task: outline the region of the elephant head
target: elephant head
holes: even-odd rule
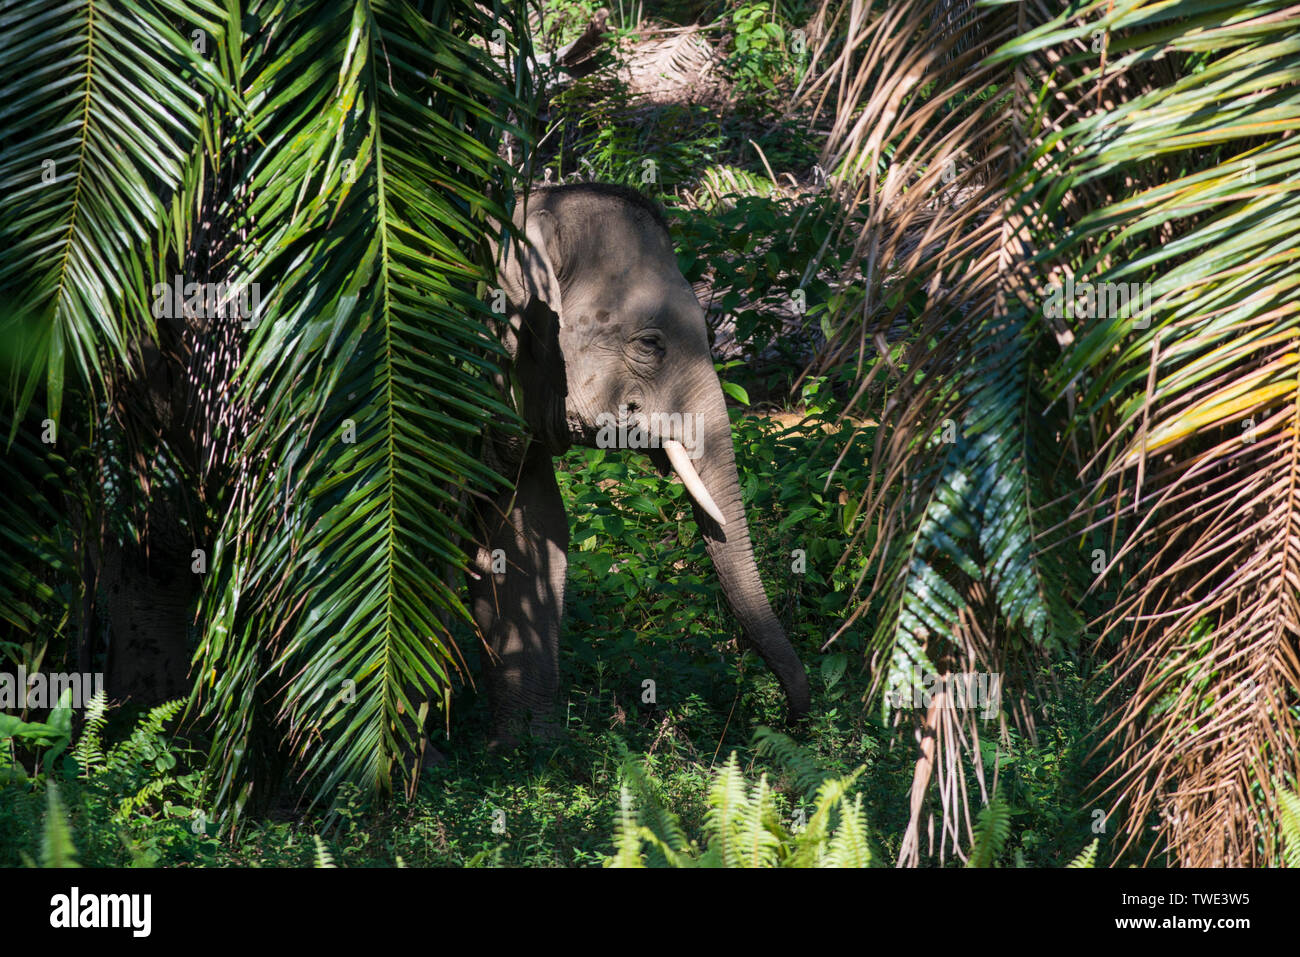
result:
[[[514,358],[514,377],[523,415],[548,460],[572,444],[645,450],[660,470],[676,472],[691,497],[695,517],[729,605],[747,638],[782,684],[792,716],[803,716],[810,703],[805,670],[770,606],[755,561],[741,495],[724,395],[713,365],[704,313],[678,266],[663,216],[655,205],[631,189],[592,184],[544,188],[522,200],[514,221],[529,242],[512,245],[500,261],[499,278],[509,306],[508,346]],[[526,552],[528,543],[517,543],[516,551]]]

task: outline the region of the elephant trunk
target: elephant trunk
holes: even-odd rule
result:
[[[778,679],[786,695],[792,719],[802,717],[809,710],[810,696],[806,672],[770,605],[756,563],[746,520],[725,401],[715,378],[703,391],[705,398],[696,408],[702,408],[703,434],[697,438],[700,446],[695,457],[681,464],[681,456],[671,455],[667,458],[692,495],[695,516],[728,603],[740,623],[747,641],[754,647]],[[706,495],[696,495],[695,477]],[[715,520],[718,512],[725,522]]]

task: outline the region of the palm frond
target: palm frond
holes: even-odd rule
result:
[[[259,36],[243,47],[240,69],[255,143],[245,173],[247,230],[232,255],[262,287],[263,308],[237,377],[237,399],[256,410],[257,423],[237,455],[249,465],[217,545],[201,648],[199,702],[220,730],[213,763],[222,808],[235,807],[258,774],[244,756],[262,752],[256,729],[269,720],[278,727],[312,801],[327,800],[344,781],[381,796],[407,771],[429,711],[443,702],[458,657],[449,633],[449,617],[467,617],[448,577],[464,565],[463,488],[488,488],[502,480],[483,466],[475,445],[492,420],[510,415],[491,385],[498,362],[475,281],[488,279],[486,213],[503,220],[506,170],[493,149],[513,83],[472,36],[487,36],[494,24],[472,3],[454,3],[427,15],[402,2],[341,7],[332,14],[266,5]]]
[[[861,379],[860,399],[888,386],[875,459],[882,471],[863,503],[878,520],[867,573],[880,569],[871,607],[880,611],[875,660],[885,670],[939,657],[932,632],[978,661],[982,633],[999,654],[1058,649],[1077,627],[1071,600],[1082,586],[1050,552],[1086,527],[1112,534],[1090,602],[1107,636],[1098,646],[1111,660],[1115,792],[1125,805],[1130,844],[1155,819],[1180,863],[1207,866],[1274,861],[1277,837],[1256,834],[1255,823],[1275,799],[1273,780],[1296,775],[1300,610],[1295,600],[1297,423],[1295,227],[1300,191],[1294,132],[1300,121],[1295,10],[1284,3],[1229,5],[1211,12],[1191,2],[1084,5],[1058,13],[1027,4],[987,5],[902,2],[824,35],[825,49],[842,42],[838,59],[809,80],[808,102],[838,104],[824,159],[848,198],[842,229],[856,231],[864,265],[860,318],[846,315],[825,363],[864,366],[869,343],[884,360]],[[909,304],[918,311],[914,336],[895,347],[885,337]],[[959,426],[955,448],[929,442],[946,419]],[[1084,503],[1067,523],[1049,505],[1072,500]]]
[[[1297,554],[1297,415],[1294,348],[1300,320],[1294,229],[1300,198],[1293,137],[1300,124],[1296,11],[1279,4],[1207,16],[1191,3],[1139,4],[1117,12],[1098,2],[1063,17],[1003,50],[1006,57],[1100,33],[1113,53],[1105,67],[1076,54],[1082,98],[1105,108],[1062,116],[1059,144],[1024,197],[1040,209],[1063,189],[1086,189],[1075,215],[1043,243],[1042,258],[1099,287],[1135,283],[1146,290],[1140,311],[1075,309],[1072,340],[1054,376],[1057,390],[1078,387],[1080,409],[1100,425],[1091,474],[1089,506],[1104,502],[1119,534],[1108,555],[1106,578],[1120,594],[1104,619],[1120,645],[1112,666],[1116,793],[1126,803],[1129,845],[1154,815],[1180,862],[1195,867],[1273,862],[1279,852],[1276,835],[1261,840],[1253,824],[1275,798],[1273,780],[1297,771],[1300,610],[1293,590]]]
[[[113,362],[128,363],[136,337],[154,330],[144,284],[132,281],[146,272],[144,262],[166,227],[169,211],[163,198],[181,186],[186,158],[199,139],[205,87],[216,77],[213,67],[191,44],[193,30],[215,38],[221,34],[224,11],[204,0],[130,0],[105,6],[77,0],[52,11],[47,3],[8,3],[0,59],[0,89],[5,90],[0,186],[7,200],[0,212],[0,296],[11,306],[3,334],[12,335],[14,323],[34,323],[39,328],[21,380],[13,383],[19,420],[39,385],[44,387],[47,413],[58,421],[69,365],[86,386],[103,382]]]
[[[65,494],[73,487],[72,471],[57,445],[42,442],[43,426],[30,415],[22,428],[8,428],[9,417],[0,413],[0,429],[13,438],[0,452],[0,486],[3,490],[3,516],[0,520],[0,621],[0,637],[47,640],[51,621],[68,615],[68,607],[59,608],[60,600],[54,584],[71,576],[75,561],[68,535]]]

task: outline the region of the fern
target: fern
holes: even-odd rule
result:
[[[53,781],[49,781],[46,786],[47,800],[47,813],[42,835],[41,860],[41,867],[54,868],[79,867],[76,857],[76,850],[72,837],[71,829],[66,817],[65,810],[57,787]]]
[[[1011,809],[999,796],[995,796],[990,803],[981,810],[974,830],[971,853],[966,866],[972,868],[987,868],[995,866],[1010,836]]]
[[[323,841],[319,835],[313,835],[313,839],[315,847],[314,857],[316,868],[327,868],[331,869],[337,867],[332,856]]]
[[[1087,869],[1094,868],[1096,863],[1096,858],[1099,845],[1099,839],[1094,839],[1087,848],[1074,858],[1068,866],[1071,869]]]
[[[752,196],[766,197],[779,196],[779,189],[771,180],[734,166],[716,165],[706,169],[700,179],[700,187],[694,195],[694,203],[701,208],[712,211],[720,207],[727,208],[734,206],[737,197]]]
[[[104,758],[105,770],[119,772],[128,770],[155,759],[164,726],[179,714],[184,706],[184,699],[176,699],[151,708],[147,714],[141,716],[130,736],[110,750]]]
[[[466,861],[464,867],[469,868],[492,867],[502,867],[502,854],[504,845],[498,845],[493,848],[482,850]]]
[[[796,831],[782,824],[777,799],[764,773],[755,784],[748,782],[733,751],[711,782],[703,830],[705,849],[688,838],[677,816],[663,806],[652,775],[633,756],[625,756],[619,809],[614,822],[614,853],[605,859],[605,866],[638,868],[650,866],[748,868],[752,867],[861,868],[881,865],[863,805],[863,795],[853,793],[865,766],[838,778],[817,767],[811,755],[788,737],[763,728],[754,736],[760,752],[782,758],[782,768],[807,781],[822,778],[810,798],[814,808],[804,829]],[[1001,861],[1011,836],[1012,810],[1000,796],[996,796],[978,815],[967,867],[978,868],[1009,866]],[[1282,829],[1300,838],[1300,799],[1291,794]],[[1067,865],[1072,868],[1095,868],[1101,842],[1097,838]],[[1027,866],[1019,848],[1012,859],[1016,867]],[[1300,839],[1287,838],[1299,848]]]
[[[638,822],[633,798],[626,785],[621,785],[619,811],[616,818],[614,839],[615,853],[611,859],[611,865],[620,868],[637,868],[644,867],[644,857],[641,850],[642,845],[641,828]]]
[[[814,810],[793,851],[788,866],[801,867],[836,866],[828,863],[828,854],[835,841],[836,824],[840,816],[839,812],[849,792],[866,768],[861,767],[847,777],[826,779],[818,788],[814,798]]]
[[[709,794],[710,811],[706,817],[706,829],[711,833],[709,852],[723,867],[770,867],[775,865],[782,836],[775,809],[774,798],[764,774],[753,789],[748,788],[734,751],[714,781]]]
[[[113,820],[122,825],[152,804],[161,805],[169,798],[176,804],[175,791],[197,806],[199,795],[195,788],[196,775],[177,777],[170,773],[179,761],[162,731],[184,708],[184,701],[178,699],[161,704],[142,714],[127,738],[105,751],[104,736],[109,708],[106,694],[101,689],[88,701],[83,728],[72,754],[79,767],[79,776],[84,782],[96,784],[106,793],[117,796]]]
[[[103,735],[107,720],[108,705],[106,692],[101,688],[94,693],[87,704],[81,735],[73,751],[73,756],[80,770],[81,777],[89,778],[94,771],[104,766],[106,758],[103,748]]]
[[[806,784],[817,779],[814,810],[807,827],[795,833],[782,824],[777,799],[764,773],[754,785],[747,782],[734,751],[710,784],[704,830],[708,846],[703,852],[687,837],[678,818],[659,801],[650,775],[630,756],[624,761],[625,784],[615,822],[615,853],[605,860],[608,867],[664,866],[669,867],[864,867],[876,862],[860,795],[850,803],[847,795],[865,768],[841,778],[832,778],[812,765],[812,759],[790,739],[765,729],[759,736],[766,753],[784,756]]]
[[[865,816],[862,807],[862,795],[858,794],[851,805],[846,802],[841,804],[839,826],[831,840],[825,860],[825,866],[836,868],[862,868],[874,866],[874,859]]]
[[[137,790],[122,798],[114,815],[114,820],[120,823],[126,823],[132,815],[148,806],[155,799],[161,797],[168,788],[176,782],[170,777],[163,777],[149,781]]]
[[[1283,858],[1287,868],[1300,868],[1300,797],[1294,791],[1284,787],[1278,787],[1279,809],[1279,825],[1283,838]]]
[[[627,792],[627,804],[620,804],[619,826],[626,847],[637,847],[636,854],[640,857],[643,844],[649,848],[649,865],[671,867],[686,866],[682,862],[698,855],[698,850],[691,845],[677,817],[666,811],[656,791],[654,783],[646,773],[637,759],[625,753],[621,769]],[[643,859],[640,864],[625,863],[618,866],[647,866]],[[631,852],[627,852],[625,859],[631,861]]]
[[[790,737],[766,727],[759,727],[754,733],[754,741],[757,754],[770,759],[794,778],[797,787],[808,797],[812,797],[818,789],[831,775],[817,764],[815,757]]]

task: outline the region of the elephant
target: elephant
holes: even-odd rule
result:
[[[642,447],[662,475],[674,471],[683,483],[724,594],[749,646],[754,647],[781,684],[792,721],[808,713],[810,695],[806,671],[771,607],[756,565],[742,500],[724,395],[713,364],[704,312],[676,260],[663,212],[654,202],[629,187],[588,183],[540,187],[518,200],[512,221],[526,241],[494,244],[503,343],[510,357],[509,376],[498,382],[527,425],[523,437],[502,430],[485,438],[485,461],[514,478],[514,488],[475,503],[473,519],[478,548],[468,580],[472,614],[485,644],[483,676],[491,714],[490,748],[514,748],[523,730],[540,737],[558,733],[553,710],[559,686],[559,647],[567,565],[568,525],[552,461],[572,446]]]

